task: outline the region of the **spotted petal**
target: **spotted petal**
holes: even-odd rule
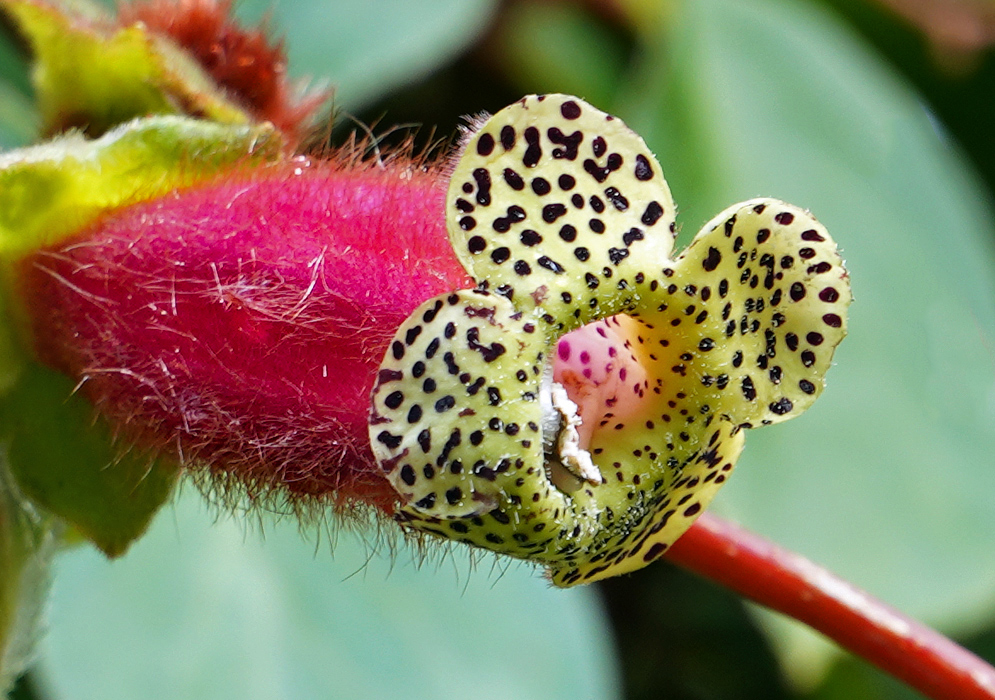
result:
[[[544,361],[545,341],[533,322],[524,319],[506,298],[482,291],[463,291],[431,299],[416,310],[398,330],[381,367],[374,390],[370,429],[374,454],[411,514],[450,518],[481,515],[495,509],[526,463],[534,471],[541,469],[543,448],[538,387]]]
[[[545,564],[555,585],[568,586],[631,571],[659,557],[691,524],[730,473],[743,446],[744,428],[781,421],[800,413],[820,394],[834,349],[845,334],[850,291],[846,271],[826,230],[805,211],[772,199],[757,199],[731,207],[710,221],[677,260],[670,260],[674,207],[659,165],[639,138],[620,122],[572,96],[527,97],[484,122],[467,142],[453,174],[447,206],[451,242],[479,288],[426,301],[397,331],[374,390],[370,432],[374,452],[403,502],[399,518],[413,529]]]
[[[447,196],[447,217],[451,241],[458,257],[475,278],[510,293],[518,307],[526,310],[538,303],[561,331],[622,311],[631,304],[637,277],[646,261],[666,261],[672,251],[675,209],[662,169],[641,138],[617,119],[569,95],[528,96],[489,118],[470,138],[454,171]]]
[[[668,368],[672,384],[679,377],[687,393],[698,396],[700,404],[745,427],[774,424],[800,414],[821,394],[834,350],[846,334],[847,310],[852,297],[847,273],[828,231],[806,211],[773,199],[756,199],[728,208],[708,223],[675,263],[667,309],[655,317],[654,324],[673,331],[671,349],[678,362]]]

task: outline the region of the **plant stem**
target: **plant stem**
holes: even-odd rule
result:
[[[852,652],[935,700],[995,700],[995,668],[934,630],[905,616],[812,562],[723,520],[706,513],[673,545],[665,556],[670,561],[721,584],[754,601],[805,623]]]

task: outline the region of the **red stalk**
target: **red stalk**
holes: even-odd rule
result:
[[[753,601],[805,623],[852,652],[935,700],[992,700],[995,696],[995,668],[941,634],[889,607],[807,559],[705,512],[665,554],[667,559],[699,575],[714,581]]]

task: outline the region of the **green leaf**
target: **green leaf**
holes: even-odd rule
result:
[[[145,531],[154,514],[170,495],[176,482],[177,467],[159,463],[138,451],[116,446],[109,427],[93,417],[93,409],[86,400],[73,392],[73,383],[69,378],[31,363],[21,374],[18,382],[0,403],[0,439],[7,445],[11,471],[21,491],[32,501],[67,521],[110,557],[119,556]]]
[[[788,424],[751,433],[735,477],[715,501],[719,511],[828,567],[904,611],[950,631],[963,631],[992,619],[993,609],[995,455],[995,317],[993,212],[974,175],[914,94],[832,15],[810,4],[775,0],[685,0],[669,28],[658,33],[639,74],[628,86],[621,115],[655,148],[668,175],[687,233],[729,203],[759,195],[775,196],[812,210],[841,245],[852,276],[854,293],[849,336],[841,345],[823,397],[806,415]]]
[[[27,76],[27,63],[4,34],[0,31],[0,151],[21,146],[31,141],[37,133],[37,115],[32,104]]]
[[[613,100],[626,68],[626,52],[621,40],[579,3],[538,3],[527,0],[511,4],[503,14],[497,33],[491,44],[493,53],[506,73],[524,93],[539,93],[557,92],[578,95],[595,105],[607,108]]]
[[[42,614],[50,586],[49,569],[56,546],[53,519],[41,513],[21,496],[8,471],[5,446],[0,442],[0,695],[4,695],[33,658]]]
[[[598,700],[620,697],[609,633],[594,589],[555,591],[529,566],[486,558],[473,566],[464,547],[417,567],[410,549],[401,546],[394,562],[382,542],[377,555],[350,533],[337,534],[333,557],[324,538],[318,546],[302,539],[296,523],[265,518],[266,538],[245,532],[244,520],[216,519],[196,493],[186,493],[173,512],[165,512],[125,558],[110,564],[86,549],[65,553],[57,563],[50,631],[44,642],[40,669],[53,697],[80,700],[120,700],[149,697],[180,697],[190,700],[225,698],[334,698],[487,699]]]
[[[0,151],[21,146],[30,142],[35,136],[37,131],[36,116],[30,100],[5,80],[0,77]]]
[[[92,142],[76,134],[0,155],[0,259],[11,260],[27,252],[57,242],[76,232],[107,210],[154,197],[201,180],[225,168],[275,159],[282,142],[271,126],[231,126],[176,116],[161,116],[136,120],[121,126]]]
[[[392,89],[421,78],[468,46],[484,29],[496,6],[493,0],[342,0],[332,3],[322,0],[244,0],[237,4],[237,15],[257,21],[262,15],[271,16],[276,33],[285,36],[291,74],[329,82],[335,90],[334,106],[355,111]]]

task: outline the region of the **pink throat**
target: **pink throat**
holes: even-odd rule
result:
[[[563,386],[571,400],[576,404],[583,423],[578,429],[581,449],[589,449],[592,439],[599,429],[623,421],[639,412],[647,385],[647,373],[633,353],[631,343],[626,339],[618,316],[589,324],[562,337],[558,343],[554,360],[553,380]]]

